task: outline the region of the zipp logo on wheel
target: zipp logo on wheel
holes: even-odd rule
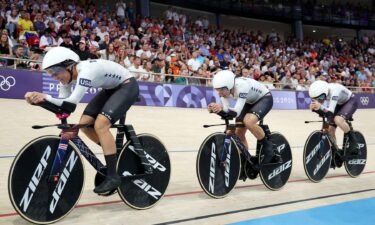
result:
[[[155,159],[152,156],[145,152],[146,159],[147,159],[150,164],[151,164],[154,169],[158,169],[159,171],[164,172],[166,171],[166,167],[164,166]],[[129,145],[129,149],[135,153],[135,149],[134,146]]]
[[[35,170],[26,190],[19,204],[19,207],[25,212],[26,212],[38,185],[43,174],[48,164],[47,162],[51,152],[51,147],[47,146],[40,160],[36,169]]]
[[[157,200],[160,199],[161,195],[162,195],[160,191],[153,187],[149,184],[143,179],[137,179],[132,182],[137,186],[143,190],[152,197]],[[122,175],[125,176],[132,176],[132,174],[130,172],[126,171],[124,171]]]
[[[282,145],[277,146],[277,150],[280,154],[284,148],[285,150],[285,146],[287,145],[284,144],[280,144]]]
[[[321,140],[313,149],[310,154],[306,157],[306,164],[308,164],[311,160],[313,157],[317,152],[320,148],[321,146]]]
[[[231,157],[230,159],[231,153],[231,142],[229,142],[229,145],[227,151],[225,163],[225,183],[226,187],[229,187],[230,173],[230,163]]]
[[[16,80],[13,76],[9,76],[5,77],[1,75],[0,76],[0,88],[2,91],[6,91],[10,90],[11,87],[15,86],[16,82]]]
[[[349,161],[348,164],[353,165],[365,165],[366,163],[366,159],[353,159]]]
[[[313,172],[314,177],[315,176],[321,168],[323,165],[329,158],[331,154],[331,151],[328,151],[317,165]]]
[[[290,160],[288,161],[282,165],[281,165],[277,168],[273,170],[271,174],[269,174],[268,179],[269,180],[270,180],[281,173],[287,169],[291,167],[292,163],[292,160]]]
[[[76,162],[77,162],[78,156],[74,153],[76,152],[72,151],[70,156],[63,171],[60,176],[59,180],[52,195],[52,201],[51,201],[49,209],[51,213],[54,213],[56,207],[58,202],[59,202],[61,195],[63,191]]]
[[[214,193],[215,179],[215,173],[216,155],[216,147],[215,143],[212,143],[211,150],[210,170],[209,185],[209,191],[212,193]]]

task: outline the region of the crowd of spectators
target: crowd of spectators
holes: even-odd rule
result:
[[[306,90],[309,84],[318,78],[333,82],[339,82],[347,86],[360,86],[364,90],[375,86],[375,36],[363,35],[360,39],[344,40],[338,37],[328,37],[321,40],[306,39],[301,41],[291,37],[282,38],[275,32],[265,33],[253,30],[218,28],[210,23],[207,17],[192,18],[188,15],[170,6],[160,17],[142,17],[136,14],[134,2],[117,1],[114,12],[99,9],[93,2],[85,1],[80,5],[69,4],[61,1],[33,0],[16,0],[10,1],[0,0],[0,56],[13,56],[20,60],[0,59],[0,64],[9,66],[15,64],[20,68],[38,69],[38,63],[25,63],[24,59],[41,59],[46,51],[55,46],[62,46],[72,49],[79,55],[81,60],[101,58],[117,62],[130,70],[139,81],[164,82],[183,84],[210,85],[211,79],[218,70],[230,69],[239,76],[251,77],[264,82],[271,88],[278,86],[285,89]]]
[[[300,11],[305,20],[313,20],[324,21],[329,20],[334,23],[364,25],[375,19],[374,5],[369,1],[353,1],[331,0],[231,0],[232,6],[239,5],[245,9],[256,13],[259,12],[269,12],[277,15],[281,15],[280,12],[290,13],[288,15],[282,14],[285,16],[292,16],[292,12]]]

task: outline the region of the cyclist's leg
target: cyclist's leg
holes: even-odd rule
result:
[[[100,145],[99,137],[97,135],[94,129],[92,128],[81,128],[80,130],[91,140],[99,145]],[[95,118],[92,117],[87,115],[82,115],[80,119],[80,124],[94,124],[95,122]]]
[[[121,180],[116,171],[116,164],[117,160],[115,140],[110,130],[111,125],[125,115],[128,110],[135,102],[137,98],[139,93],[138,84],[134,78],[130,78],[126,83],[124,83],[114,91],[114,93],[110,96],[102,109],[100,114],[95,121],[94,129],[100,141],[103,150],[107,165],[107,174],[106,178],[101,185],[97,186],[94,190],[94,192],[99,193],[104,193],[112,190],[117,187],[121,184]]]
[[[343,131],[345,136],[348,136],[352,142],[349,150],[352,154],[356,154],[357,152],[357,145],[358,141],[353,131],[350,130],[350,127],[346,120],[352,118],[353,114],[354,114],[358,107],[358,103],[353,95],[345,104],[341,106],[337,113],[337,115],[334,120],[338,127],[339,126]]]
[[[254,135],[257,140],[262,140],[265,136],[265,134],[262,128],[257,124],[259,120],[259,118],[255,115],[251,113],[247,113],[244,118],[244,123],[247,129],[249,129],[252,134]]]
[[[336,128],[337,127],[336,124],[330,124],[329,129],[328,127],[328,132],[333,139],[335,140],[332,140],[336,142],[336,134],[335,136]]]
[[[106,163],[107,167],[107,175],[105,179],[99,186],[95,187],[94,192],[97,193],[106,193],[118,187],[121,183],[121,179],[116,172],[116,166],[117,158],[115,141],[113,136],[110,131],[110,128],[112,124],[110,120],[107,117],[100,114],[95,121],[94,129],[98,137],[103,150]]]
[[[249,105],[250,109],[246,115],[245,114],[244,121],[243,119],[245,125],[256,138],[261,143],[263,147],[262,151],[264,152],[264,156],[263,163],[267,163],[271,161],[274,155],[273,146],[272,142],[268,141],[263,130],[257,123],[257,122],[265,117],[271,109],[273,105],[273,99],[271,94],[267,94],[267,95],[263,97],[257,102],[255,104]]]
[[[235,126],[236,127],[235,132],[236,136],[238,136],[248,151],[249,147],[245,135],[248,129],[244,123],[244,118],[246,114],[251,113],[251,109],[253,105],[249,104],[245,104],[239,116],[236,118],[235,123],[236,123]]]
[[[94,124],[96,119],[102,110],[102,109],[109,98],[113,93],[115,91],[108,90],[104,90],[104,89],[98,93],[89,103],[85,109],[80,119],[80,124]],[[100,145],[99,137],[98,136],[94,128],[81,128],[80,130],[89,138],[94,142]]]
[[[247,140],[245,134],[246,136],[247,129],[244,125],[242,121],[240,125],[239,122],[238,123],[236,119],[236,127],[235,132],[236,136],[238,136],[241,141],[248,151],[249,148]]]

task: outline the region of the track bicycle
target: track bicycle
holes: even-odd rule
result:
[[[307,139],[304,147],[303,160],[304,169],[307,176],[312,182],[320,182],[327,174],[329,169],[331,168],[335,169],[344,166],[349,176],[356,177],[362,173],[365,167],[367,159],[367,148],[365,139],[363,135],[360,131],[354,130],[356,137],[358,141],[357,146],[357,155],[350,154],[349,150],[353,142],[348,135],[344,135],[342,149],[339,148],[334,137],[328,132],[329,124],[327,117],[320,113],[321,121],[305,121],[305,123],[322,122],[322,126],[321,130],[317,130],[312,132]],[[349,125],[351,131],[353,131],[352,120],[354,119],[350,118],[346,120]]]
[[[32,140],[21,149],[15,158],[10,169],[8,187],[9,195],[12,205],[21,217],[30,222],[38,224],[46,224],[56,222],[66,216],[76,205],[83,191],[84,183],[84,167],[81,154],[97,172],[95,178],[95,187],[105,180],[106,168],[90,149],[78,136],[70,140],[54,135],[45,135]],[[118,192],[122,200],[129,206],[136,209],[147,209],[155,205],[163,196],[168,186],[171,172],[169,155],[163,143],[156,137],[150,134],[136,134],[132,125],[125,125],[125,115],[119,122],[111,127],[117,129],[116,140],[116,145],[118,157],[117,166],[117,171],[123,181],[118,188],[103,195],[108,196]],[[67,119],[75,107],[67,105],[59,107],[49,102],[42,102],[40,106],[54,113],[60,119],[60,124],[32,126],[35,130],[47,127],[56,127],[64,131],[85,127],[92,127],[92,125],[76,124],[68,124]],[[124,145],[124,135],[127,141]]]
[[[224,124],[208,125],[202,126],[205,128],[215,126],[220,126],[225,125],[225,132],[216,132],[208,136],[203,142],[199,149],[196,164],[196,170],[199,183],[203,190],[210,196],[214,198],[222,198],[228,195],[234,187],[238,179],[246,180],[246,178],[255,179],[260,174],[261,179],[265,186],[271,190],[279,190],[285,185],[289,178],[292,168],[292,155],[290,145],[284,136],[277,132],[270,132],[268,125],[263,124],[263,120],[259,120],[259,125],[265,133],[267,138],[272,142],[275,154],[270,163],[264,164],[261,163],[264,156],[262,152],[262,145],[258,140],[256,149],[256,153],[253,157],[242,143],[238,136],[234,135],[234,132],[227,132],[234,129],[236,124],[229,124],[229,120],[234,119],[229,117],[222,117],[225,122]]]

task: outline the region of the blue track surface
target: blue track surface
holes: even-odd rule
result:
[[[321,207],[304,210],[283,214],[257,219],[234,223],[232,224],[239,225],[267,225],[273,224],[292,225],[371,225],[375,223],[375,198],[369,198],[365,199],[352,201]]]

